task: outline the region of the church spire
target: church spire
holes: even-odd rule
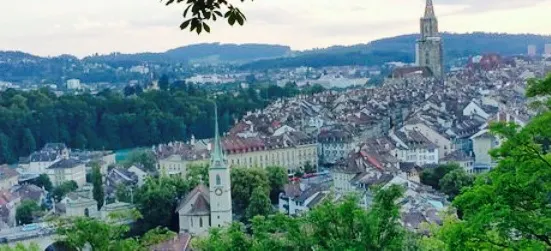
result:
[[[215,123],[215,136],[213,144],[214,145],[213,152],[211,156],[211,158],[213,162],[217,162],[218,161],[223,162],[224,159],[223,152],[219,135],[218,117],[217,108],[216,102],[214,103]]]
[[[432,0],[426,0],[425,14],[424,17],[427,18],[431,18],[435,17],[434,8]]]

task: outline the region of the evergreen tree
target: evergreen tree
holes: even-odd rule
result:
[[[94,164],[92,168],[92,174],[93,194],[93,199],[97,201],[97,205],[98,211],[103,206],[104,202],[105,195],[104,192],[103,183],[102,179],[103,179],[100,168],[100,166],[96,164]]]

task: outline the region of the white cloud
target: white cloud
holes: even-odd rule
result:
[[[183,5],[166,7],[158,1],[148,0],[96,0],[92,1],[76,0],[36,0],[14,1],[3,0],[0,12],[0,50],[11,49],[23,50],[41,55],[52,55],[71,53],[82,56],[94,53],[152,51],[161,51],[183,45],[201,42],[268,43],[289,45],[296,49],[303,49],[341,44],[364,43],[377,38],[417,32],[419,17],[423,14],[424,0],[261,0],[239,4],[249,20],[244,27],[229,27],[224,22],[213,25],[212,34],[198,35],[179,30]],[[551,21],[546,10],[551,9],[551,0],[498,0],[477,1],[473,0],[434,0],[441,30],[457,32],[482,31],[521,33],[548,33]]]

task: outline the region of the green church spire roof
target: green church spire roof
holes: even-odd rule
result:
[[[213,145],[213,151],[211,155],[211,168],[223,168],[224,166],[224,156],[220,138],[219,134],[218,117],[217,106],[215,101],[214,105],[215,121],[215,135]]]

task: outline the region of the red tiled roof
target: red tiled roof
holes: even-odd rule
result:
[[[186,251],[190,250],[191,236],[189,233],[181,233],[174,238],[150,247],[150,251]]]

